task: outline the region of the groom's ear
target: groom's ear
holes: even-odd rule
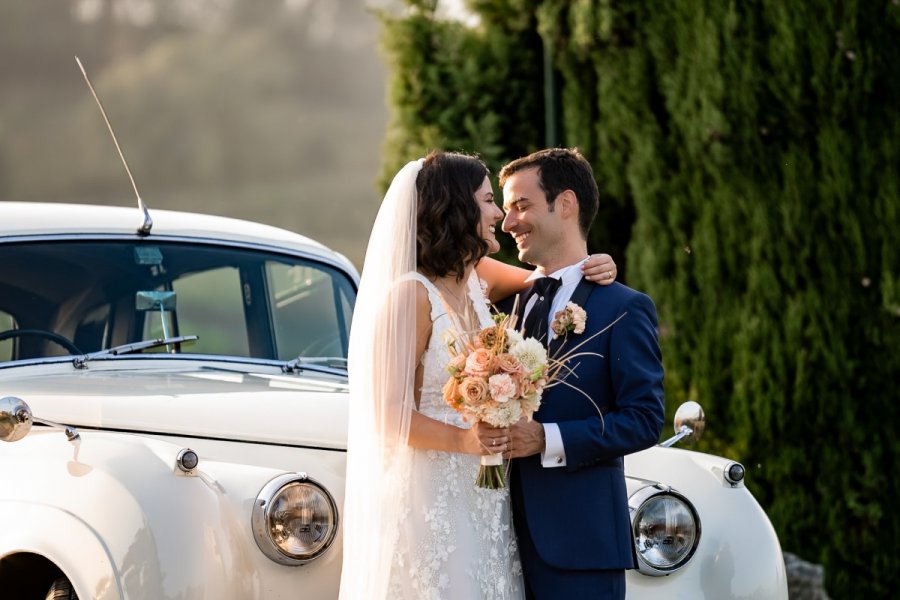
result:
[[[579,207],[577,197],[571,189],[565,189],[557,197],[555,202],[556,210],[560,211],[560,216],[567,219],[578,218]]]

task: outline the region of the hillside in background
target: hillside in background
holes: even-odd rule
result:
[[[0,199],[134,205],[134,195],[101,116],[74,60],[79,55],[108,113],[143,198],[151,208],[170,208],[246,218],[287,228],[325,242],[361,266],[365,243],[380,197],[376,184],[386,120],[384,69],[377,50],[378,22],[361,0],[234,0],[230,2],[137,2],[133,0],[36,0],[0,4],[0,51],[6,59],[0,65]]]

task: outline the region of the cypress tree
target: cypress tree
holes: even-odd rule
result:
[[[432,1],[409,1],[406,13],[400,17],[384,10],[379,13],[383,28],[382,44],[385,57],[391,68],[387,85],[391,115],[386,142],[382,185],[386,185],[399,167],[411,158],[438,149],[476,153],[495,169],[512,158],[540,147],[542,120],[543,99],[540,93],[540,39],[535,30],[535,19],[530,12],[521,13],[518,19],[505,18],[505,11],[493,12],[486,7],[481,26],[473,29],[457,21],[439,19],[436,15],[437,3]]]
[[[494,167],[543,145],[543,51],[551,51],[559,87],[562,144],[579,147],[594,164],[604,208],[591,234],[591,248],[611,249],[620,265],[627,243],[628,283],[652,295],[659,311],[669,409],[690,398],[706,407],[710,423],[700,449],[739,459],[748,467],[747,483],[774,523],[784,549],[825,565],[828,591],[835,597],[883,597],[900,582],[900,562],[889,543],[900,534],[900,519],[892,509],[900,487],[890,475],[900,456],[897,428],[900,399],[894,381],[900,369],[900,264],[895,238],[900,227],[900,186],[898,180],[900,125],[900,1],[735,1],[683,0],[661,3],[572,0],[481,0],[468,3],[483,20],[478,28],[442,22],[415,1],[410,16],[386,22],[386,46],[392,70],[392,104],[396,117],[387,149],[386,172],[432,146],[481,152]]]
[[[382,25],[382,51],[390,70],[387,86],[390,112],[380,184],[384,190],[396,172],[405,162],[435,149],[466,152],[479,155],[494,173],[509,160],[543,147],[542,41],[536,29],[535,1],[477,2],[481,25],[473,28],[456,21],[438,19],[436,1],[409,0],[404,15],[383,11],[378,12]],[[497,236],[503,246],[500,257],[515,261],[514,246],[508,236]]]

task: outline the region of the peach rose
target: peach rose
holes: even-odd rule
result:
[[[487,400],[489,391],[487,382],[483,379],[478,377],[467,377],[459,384],[459,392],[464,402],[470,405],[477,405]]]
[[[451,406],[458,409],[460,405],[459,380],[455,377],[451,377],[444,385],[442,389],[443,399]]]
[[[480,348],[475,350],[467,357],[465,365],[465,371],[467,375],[478,377],[484,377],[488,375],[493,367],[494,359],[493,355],[488,349]]]
[[[514,373],[525,372],[519,360],[511,354],[506,353],[497,355],[496,360],[496,368],[500,371],[506,373]]]

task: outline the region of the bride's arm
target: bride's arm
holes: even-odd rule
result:
[[[471,429],[464,429],[432,419],[414,410],[410,420],[409,445],[417,448],[466,454],[481,455],[489,454],[488,443],[483,443],[479,438],[479,434],[486,439],[496,436],[498,441],[496,447],[505,449],[505,445],[509,438],[504,435],[505,431],[493,429],[480,423],[476,423]]]
[[[484,257],[475,266],[477,276],[488,284],[488,298],[492,303],[499,301],[523,290],[528,287],[526,280],[532,271],[504,263],[489,257]],[[585,277],[601,285],[607,285],[615,281],[616,265],[609,254],[596,254],[590,256],[583,267]]]
[[[476,264],[475,268],[478,278],[487,283],[488,288],[487,292],[488,298],[492,303],[497,302],[514,294],[528,287],[526,280],[532,271],[505,263],[489,257],[484,257]]]
[[[496,446],[498,449],[508,442],[508,438],[497,430],[477,424],[472,429],[464,429],[432,419],[414,410],[410,417],[408,445],[418,448],[477,455],[487,454],[486,444],[479,439],[479,435],[484,439],[497,438]],[[427,293],[423,285],[418,285],[416,301],[416,365],[415,392],[416,406],[419,407],[423,371],[421,362],[431,336],[432,326],[430,315],[431,308]]]

